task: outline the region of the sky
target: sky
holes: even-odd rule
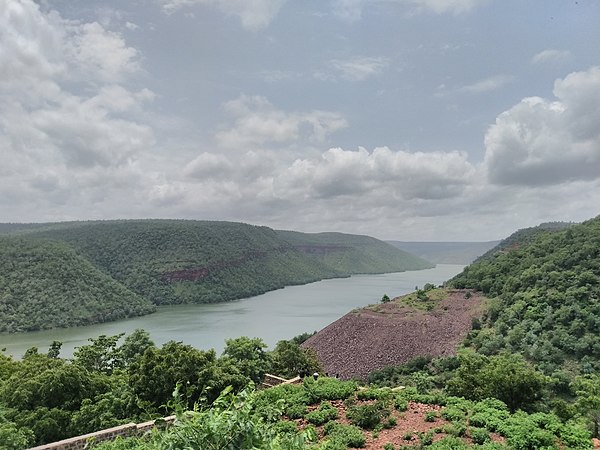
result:
[[[581,221],[600,215],[600,3],[596,0],[45,0],[0,0],[0,222],[35,222],[102,219],[167,218],[238,221],[306,232],[339,231],[396,240],[463,241],[502,239],[517,229],[549,221]]]

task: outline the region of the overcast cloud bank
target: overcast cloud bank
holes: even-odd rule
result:
[[[67,19],[58,11],[39,6],[31,0],[0,0],[0,191],[1,222],[157,217],[235,220],[306,231],[336,230],[404,240],[484,240],[501,238],[516,228],[550,220],[579,220],[597,215],[600,193],[600,67],[594,66],[564,72],[554,83],[552,95],[519,97],[505,110],[499,109],[486,130],[478,131],[482,154],[478,158],[468,147],[429,148],[416,142],[404,146],[395,143],[339,145],[338,136],[355,128],[354,119],[368,110],[312,107],[304,100],[294,107],[277,95],[271,98],[255,87],[246,87],[236,95],[224,95],[214,114],[218,119],[216,125],[202,130],[208,138],[200,143],[191,136],[178,136],[176,145],[160,123],[176,120],[154,105],[164,95],[143,84],[150,79],[144,53],[127,40],[125,30],[137,33],[140,21],[123,14],[121,29],[95,21]],[[168,0],[159,5],[170,18],[181,11],[208,8],[239,19],[242,28],[252,36],[271,26],[288,6],[284,0],[231,1],[227,0]],[[393,57],[363,53],[359,56],[329,56],[322,72],[305,76],[348,86],[347,99],[358,89],[376,90],[367,83],[400,71]],[[490,2],[473,0],[336,0],[330,4],[330,13],[351,23],[360,20],[368,7],[397,5],[410,13],[465,15]],[[500,92],[518,79],[513,74],[503,73],[460,83],[454,96],[480,97]],[[529,56],[532,65],[570,60],[570,51],[548,49]],[[287,75],[266,82],[300,82],[287,68],[276,73]],[[182,128],[204,127],[181,117]],[[437,98],[433,86],[429,97]],[[385,99],[385,89],[376,93]]]

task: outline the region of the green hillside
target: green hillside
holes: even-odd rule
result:
[[[351,274],[360,273],[382,273],[386,272],[424,269],[434,267],[431,263],[414,255],[398,249],[384,242],[368,236],[350,235],[339,233],[318,233],[312,234],[289,231],[277,231],[278,235],[291,244],[299,251],[343,273]]]
[[[529,233],[515,245],[508,246],[469,266],[450,282],[454,287],[479,289],[492,298],[483,329],[473,331],[468,343],[482,353],[491,354],[504,350],[522,354],[548,374],[562,372],[587,373],[600,370],[600,216],[578,225],[572,225],[562,231]]]
[[[498,244],[479,256],[475,261],[476,262],[481,260],[488,259],[499,253],[527,245],[534,241],[539,235],[563,230],[574,224],[565,222],[547,222],[537,226],[520,229],[498,243]]]
[[[26,331],[56,327],[75,326],[108,321],[150,313],[155,310],[155,306],[145,299],[137,295],[99,270],[63,243],[7,237],[0,237],[0,332]]]
[[[386,241],[390,244],[406,252],[413,254],[433,263],[438,264],[469,264],[482,255],[497,245],[500,241],[470,242],[418,242],[396,241]]]
[[[83,222],[40,224],[5,224],[4,232],[18,235],[23,245],[40,246],[48,239],[57,242],[54,247],[45,247],[50,254],[53,248],[69,251],[88,267],[103,273],[105,278],[129,293],[123,296],[123,304],[139,314],[152,310],[147,304],[213,303],[252,296],[289,285],[302,284],[327,278],[347,276],[358,273],[380,273],[426,268],[429,264],[373,238],[332,233],[317,235],[275,231],[269,228],[238,223],[176,220],[133,220],[129,221]],[[127,316],[115,312],[108,316],[98,315],[81,307],[81,318],[63,321],[53,316],[45,323],[44,328],[96,322]],[[4,325],[5,330],[35,329],[43,326],[37,322],[24,328],[24,319],[16,314],[13,307],[10,314],[10,326]],[[63,304],[63,295],[69,298],[70,294],[61,292],[61,284],[57,281],[51,289],[42,289],[57,304]],[[38,290],[41,283],[24,277],[21,297],[25,298],[29,289]],[[144,302],[146,310],[128,305],[133,297],[135,303]],[[100,310],[104,307],[102,298],[95,298]],[[7,253],[4,264],[13,264]],[[79,284],[86,280],[70,276]],[[0,291],[5,296],[12,285]],[[60,280],[61,274],[49,279]]]

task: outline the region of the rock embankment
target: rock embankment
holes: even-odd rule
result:
[[[326,372],[331,376],[337,376],[343,379],[355,378],[366,379],[369,373],[393,365],[398,365],[418,356],[448,356],[454,354],[458,345],[470,330],[472,325],[472,319],[481,315],[483,300],[478,294],[467,295],[465,290],[450,290],[443,300],[439,301],[431,311],[423,310],[407,304],[400,297],[389,303],[371,306],[350,312],[308,339],[303,345],[314,349]]]

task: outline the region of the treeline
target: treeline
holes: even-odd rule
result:
[[[304,337],[281,341],[269,352],[261,339],[244,337],[228,340],[221,356],[217,356],[214,350],[202,351],[180,342],[167,342],[161,347],[156,347],[144,330],[137,330],[121,340],[123,335],[90,338],[90,344],[77,348],[71,361],[60,358],[61,342],[54,342],[44,354],[36,348],[29,349],[22,360],[15,360],[0,353],[0,449],[21,449],[103,429],[133,421],[144,421],[170,414],[174,409],[173,391],[178,387],[177,406],[192,409],[196,404],[208,408],[228,385],[237,393],[251,383],[259,384],[267,370],[287,376],[318,371],[319,367],[313,352],[298,347]]]
[[[392,272],[431,267],[428,263],[373,238],[335,233],[315,235],[276,231],[269,228],[236,223],[174,220],[139,220],[135,221],[81,222],[24,225],[6,224],[0,230],[8,235],[0,240],[3,272],[0,277],[0,331],[14,332],[88,324],[149,313],[158,305],[188,303],[210,303],[249,297],[289,285],[302,284],[328,278],[348,276],[357,273]],[[44,256],[34,256],[35,251]]]

